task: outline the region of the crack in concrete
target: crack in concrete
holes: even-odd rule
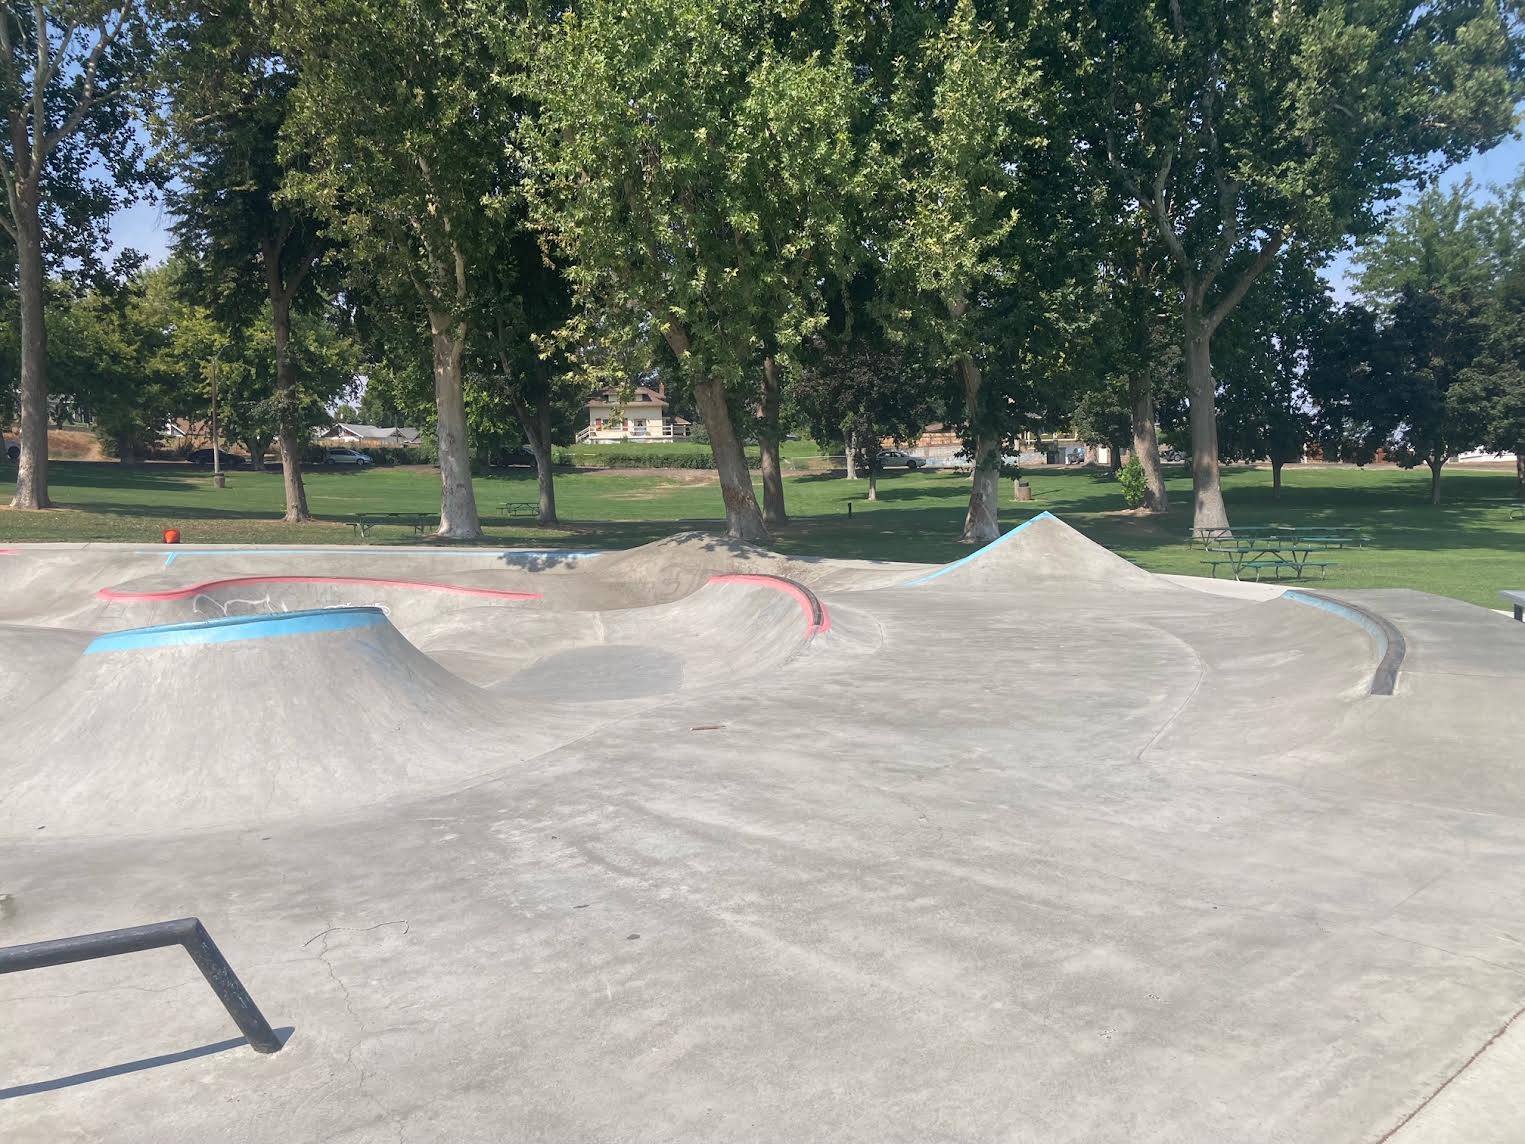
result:
[[[345,1054],[344,1064],[357,1072],[355,1091],[370,1102],[383,1119],[390,1122],[399,1144],[405,1139],[401,1118],[387,1109],[375,1094],[367,1090],[366,1084],[369,1074],[365,1066],[354,1059],[366,1035],[366,1025],[356,1010],[351,992],[339,975],[328,957],[329,935],[337,932],[368,933],[388,926],[403,925],[403,934],[410,932],[410,922],[398,918],[364,927],[330,926],[303,942],[303,949],[321,939],[321,944],[314,956],[325,966],[331,979],[340,991],[345,1009],[355,1025],[357,1036]]]

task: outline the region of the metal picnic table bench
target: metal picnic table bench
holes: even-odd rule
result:
[[[1511,590],[1501,590],[1500,594],[1506,601],[1512,605],[1514,618],[1517,621],[1525,621],[1525,591]]]
[[[536,502],[507,501],[501,503],[500,509],[511,516],[530,515],[538,515],[539,509]]]
[[[411,525],[415,535],[421,535],[430,530],[438,527],[439,516],[435,514],[416,512],[357,513],[350,522],[360,537],[366,538],[373,527],[384,524]]]

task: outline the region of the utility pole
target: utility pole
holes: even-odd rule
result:
[[[210,372],[211,390],[211,430],[213,461],[213,482],[216,487],[221,488],[225,487],[225,477],[221,470],[217,414],[217,377],[221,354],[225,347],[220,345],[217,349],[212,360]]]

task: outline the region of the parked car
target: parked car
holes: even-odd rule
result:
[[[213,466],[213,451],[210,447],[191,451],[186,458],[189,462],[196,465]],[[217,450],[220,468],[229,468],[241,466],[245,463],[245,458],[240,455],[231,453],[225,450]]]
[[[534,454],[529,448],[521,446],[504,454],[501,460],[502,467],[526,467],[532,469],[537,469],[537,463]]]
[[[902,467],[910,471],[914,471],[925,466],[925,460],[911,455],[902,450],[896,449],[884,449],[878,455],[880,469],[898,468]]]
[[[334,448],[327,451],[324,463],[336,465],[349,465],[359,467],[364,467],[374,464],[373,459],[367,454],[352,449],[342,448]]]
[[[19,442],[8,439],[3,439],[3,454],[9,460],[14,462],[19,460],[20,452],[20,447]]]

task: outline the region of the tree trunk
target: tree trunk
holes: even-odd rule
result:
[[[743,542],[771,547],[772,540],[757,503],[744,451],[734,431],[726,401],[723,383],[716,379],[708,378],[694,384],[696,401],[707,426],[712,451],[719,475],[726,516],[728,535]]]
[[[301,444],[298,423],[298,402],[296,382],[289,358],[290,324],[290,297],[279,281],[278,259],[266,254],[267,273],[272,311],[275,351],[277,416],[286,510],[284,520],[293,523],[311,521],[301,470]]]
[[[431,308],[429,314],[437,412],[437,438],[442,490],[439,536],[454,539],[480,539],[481,528],[472,484],[464,402],[464,386],[461,363],[467,330],[464,324],[449,314]]]
[[[1108,444],[1109,456],[1109,472],[1115,476],[1121,468],[1122,464],[1121,455],[1124,447],[1114,443]]]
[[[16,490],[11,507],[18,509],[43,509],[53,507],[48,494],[48,352],[45,319],[45,277],[40,222],[35,197],[20,198],[16,219],[18,278],[17,290],[20,314],[20,451]]]
[[[137,439],[130,434],[125,433],[117,435],[116,442],[119,463],[126,466],[136,466],[141,464],[142,459],[139,453]]]
[[[1522,500],[1525,500],[1525,452],[1516,452],[1516,459],[1517,491],[1517,497]]]
[[[867,501],[877,501],[877,479],[879,467],[876,459],[871,459],[867,467],[868,490],[867,495]]]
[[[1188,307],[1185,313],[1186,385],[1189,400],[1194,506],[1193,527],[1199,529],[1225,529],[1230,526],[1221,487],[1216,416],[1215,389],[1210,356],[1211,333],[1205,326],[1201,314]]]
[[[244,443],[249,455],[249,462],[251,471],[258,472],[265,472],[264,455],[268,442],[259,438],[253,438],[245,441]]]
[[[1273,458],[1271,460],[1273,477],[1273,499],[1280,499],[1282,487],[1282,469],[1285,462],[1279,459]]]
[[[847,480],[857,480],[856,461],[856,434],[850,432],[846,438],[845,444],[846,450],[846,470]]]
[[[966,543],[982,544],[991,542],[1000,536],[997,518],[999,490],[999,438],[980,427],[979,394],[983,379],[979,368],[969,357],[960,357],[957,366],[963,386],[967,415],[971,424],[976,426],[971,491],[965,524],[960,540]]]
[[[1432,505],[1439,505],[1441,501],[1441,473],[1446,459],[1442,456],[1438,458],[1431,456],[1426,462],[1431,472],[1431,487],[1430,500]]]
[[[542,525],[554,525],[559,523],[556,509],[551,436],[551,400],[549,383],[543,372],[545,366],[541,363],[542,374],[538,379],[541,383],[533,404],[516,398],[512,403],[526,437],[527,444],[535,459],[538,497],[537,522]]]
[[[758,506],[744,451],[735,433],[726,399],[724,385],[718,379],[707,377],[694,382],[696,404],[705,424],[720,481],[729,537],[770,548],[773,543]],[[673,325],[664,330],[664,337],[681,366],[688,371],[695,367],[689,356],[691,347],[687,333],[681,326]]]
[[[1169,502],[1160,459],[1152,388],[1147,378],[1129,380],[1132,393],[1132,444],[1134,456],[1138,458],[1146,480],[1145,496],[1142,507],[1151,514],[1162,514],[1168,510]]]
[[[760,446],[760,471],[763,490],[763,520],[770,525],[787,524],[780,458],[780,442],[781,434],[779,426],[780,382],[776,359],[770,353],[763,360],[762,412],[759,436]]]

